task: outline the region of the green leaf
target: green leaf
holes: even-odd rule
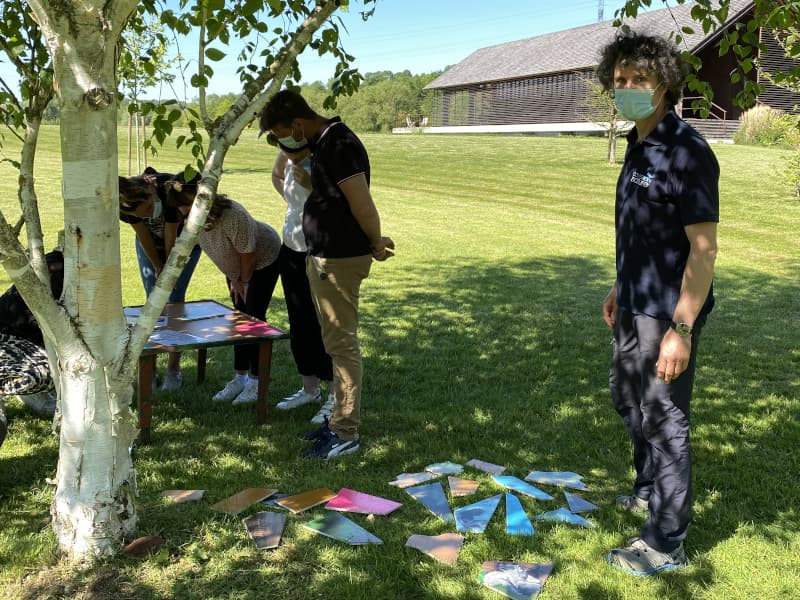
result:
[[[216,48],[207,48],[205,51],[205,56],[209,59],[213,61],[219,61],[223,59],[226,55],[226,54],[220,50]]]

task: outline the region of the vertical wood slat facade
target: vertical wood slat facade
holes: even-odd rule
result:
[[[776,38],[771,31],[761,30],[761,42],[766,46],[766,51],[761,56],[762,71],[769,73],[781,70],[788,70],[799,62],[787,57],[783,47]],[[765,85],[765,90],[759,97],[759,101],[773,108],[794,113],[800,113],[800,93],[793,92],[785,88],[774,85],[766,78],[762,76],[758,81]]]
[[[469,126],[561,123],[586,121],[589,113],[584,101],[589,89],[584,79],[597,80],[593,71],[552,74],[539,77],[473,84],[460,87],[433,90],[433,113],[430,126]]]
[[[596,81],[595,68],[601,46],[611,39],[614,31],[607,22],[488,48],[476,52],[427,86],[433,101],[428,127],[481,127],[484,132],[487,128],[532,125],[531,130],[547,127],[551,131],[559,131],[559,124],[571,124],[562,130],[576,130],[575,124],[589,121],[588,97],[591,93],[586,80]],[[685,35],[685,43],[704,62],[698,77],[710,83],[714,93],[713,102],[717,105],[712,111],[715,119],[736,121],[743,111],[733,101],[743,85],[730,83],[729,73],[736,67],[732,52],[720,58],[717,40],[720,33],[698,34]],[[631,27],[642,25],[644,32],[667,36],[675,26],[675,17],[691,25],[690,5],[683,5],[674,10],[664,9],[642,15]],[[762,77],[758,81],[767,87],[758,101],[788,112],[796,112],[800,103],[800,94],[774,86]],[[761,32],[762,40],[768,49],[760,57],[765,71],[786,70],[797,63],[787,57],[771,32]],[[529,48],[531,71],[523,76],[491,78],[492,74],[501,74],[504,64],[515,62],[518,70],[520,61],[519,54]],[[753,2],[731,0],[732,14],[736,15],[727,25],[751,17]],[[543,69],[556,64],[573,67],[558,71],[534,72],[539,64]],[[683,108],[685,117],[695,116],[688,101]],[[751,78],[760,77],[754,70]],[[684,96],[693,95],[686,89]],[[514,55],[514,61],[504,60]]]

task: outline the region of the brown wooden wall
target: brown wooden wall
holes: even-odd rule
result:
[[[770,73],[779,70],[785,70],[797,66],[800,62],[785,56],[785,52],[771,31],[761,31],[761,41],[766,47],[766,51],[760,56],[764,72]],[[759,101],[772,107],[789,112],[800,113],[800,93],[790,91],[784,88],[771,84],[768,79],[762,77],[759,82],[764,84],[766,89],[759,97]]]
[[[460,87],[433,90],[433,113],[428,123],[432,126],[468,126],[561,123],[586,121],[588,110],[583,104],[588,89],[584,77],[594,78],[594,72],[579,73],[563,73],[522,79],[475,84]]]
[[[428,122],[429,126],[472,126],[538,124],[584,122],[588,120],[589,110],[586,105],[586,98],[590,91],[584,79],[595,79],[594,71],[586,71],[545,75],[522,79],[499,81],[433,90],[433,112]],[[743,111],[733,101],[736,93],[742,89],[742,84],[732,84],[729,76],[735,65],[732,53],[720,58],[717,45],[713,43],[698,54],[703,63],[699,76],[710,83],[714,92],[713,102],[721,108],[713,111],[717,119],[737,120]],[[758,100],[775,108],[795,112],[800,104],[800,94],[790,92],[762,80],[767,88]],[[768,51],[761,57],[766,71],[789,67],[792,61],[786,57],[770,32],[762,35]],[[688,101],[684,106],[683,115],[687,117],[698,116],[691,113]],[[687,89],[684,95],[689,96],[694,94]],[[754,70],[751,77],[758,76]]]

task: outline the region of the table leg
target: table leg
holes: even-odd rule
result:
[[[204,382],[205,378],[206,371],[207,349],[205,348],[198,349],[197,370],[197,383],[200,384]]]
[[[266,340],[259,343],[259,352],[258,373],[259,379],[257,409],[257,423],[262,424],[266,423],[267,403],[270,378],[272,350],[272,340]]]
[[[139,439],[142,444],[150,444],[152,412],[152,396],[153,392],[152,385],[156,362],[156,354],[151,355],[140,355],[138,372],[139,374],[137,390],[138,410],[139,427],[140,431],[139,435]]]

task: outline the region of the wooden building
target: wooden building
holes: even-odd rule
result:
[[[604,130],[600,124],[591,122],[586,99],[590,93],[587,81],[596,81],[595,72],[601,48],[616,35],[611,20],[572,29],[479,49],[426,86],[433,97],[433,109],[426,122],[425,133],[504,132],[583,132]],[[719,56],[718,46],[720,31],[703,34],[701,25],[690,18],[692,3],[644,13],[627,22],[635,31],[667,37],[678,28],[689,27],[696,33],[683,34],[681,46],[703,60],[699,78],[709,81],[714,91],[714,104],[705,128],[708,137],[731,137],[736,128],[741,111],[732,101],[742,84],[731,84],[729,74],[735,65],[732,55]],[[758,100],[773,107],[791,111],[800,103],[800,94],[794,94],[763,81],[767,88]],[[769,68],[790,64],[770,31],[761,31],[762,39],[767,47],[767,55],[760,57]],[[746,19],[753,9],[752,0],[731,0],[727,26]],[[681,110],[685,119],[694,116],[690,109],[692,97],[687,90]]]

